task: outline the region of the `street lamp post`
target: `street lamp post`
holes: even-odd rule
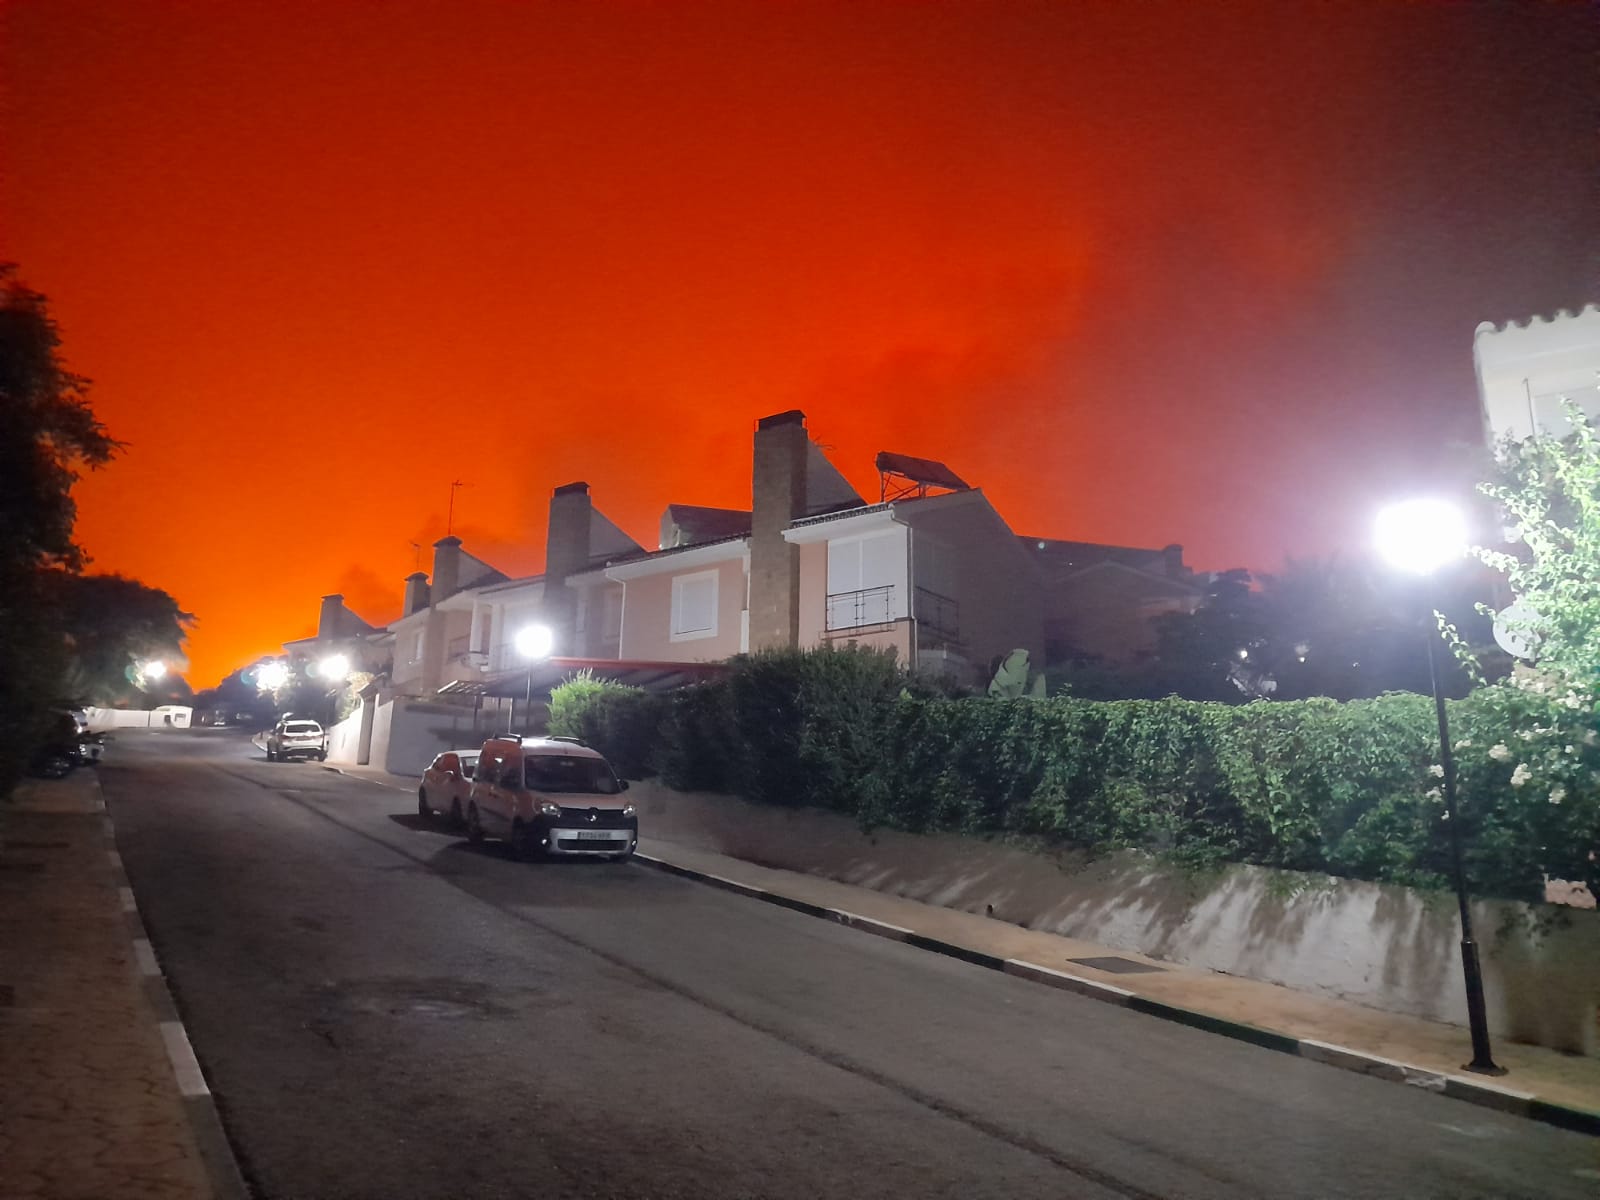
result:
[[[1463,1069],[1485,1074],[1502,1075],[1507,1071],[1492,1060],[1478,948],[1474,936],[1465,873],[1456,792],[1456,776],[1437,644],[1442,640],[1430,627],[1426,631],[1431,684],[1439,734],[1442,789],[1451,850],[1454,883],[1461,926],[1460,945],[1473,1057]],[[1375,537],[1380,554],[1393,566],[1431,580],[1436,570],[1464,554],[1467,542],[1465,522],[1460,513],[1446,502],[1433,500],[1411,500],[1390,505],[1379,513]]]
[[[554,634],[550,627],[544,624],[534,623],[521,628],[514,637],[514,645],[517,652],[525,661],[525,724],[531,711],[531,671],[535,662],[548,657],[554,648]],[[514,711],[508,719],[508,732],[514,721]]]

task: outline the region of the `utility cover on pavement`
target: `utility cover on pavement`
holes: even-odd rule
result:
[[[1109,956],[1070,959],[1066,961],[1109,973],[1120,974],[1145,973],[1163,971],[1162,967],[1125,958]]]

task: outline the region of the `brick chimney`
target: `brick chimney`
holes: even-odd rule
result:
[[[576,597],[565,585],[566,578],[585,569],[590,562],[593,508],[588,483],[579,481],[555,487],[550,500],[547,531],[545,581],[543,597],[544,617],[554,633],[557,653],[573,653],[576,634]]]
[[[589,562],[592,503],[587,482],[574,482],[554,488],[550,502],[547,533],[545,573],[547,580],[559,581],[586,568]]]
[[[434,543],[432,585],[430,589],[430,603],[436,603],[448,597],[458,590],[461,539],[450,534]]]
[[[330,640],[341,636],[342,615],[344,606],[342,594],[333,594],[322,597],[317,636],[318,640]]]
[[[427,606],[429,602],[429,587],[426,573],[418,571],[406,577],[405,584],[402,616],[408,616]]]
[[[806,509],[806,469],[809,443],[804,414],[796,409],[759,419],[754,437],[750,553],[749,642],[751,649],[788,648],[798,645],[799,583],[799,548],[785,541],[782,534]]]

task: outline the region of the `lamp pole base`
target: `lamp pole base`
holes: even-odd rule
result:
[[[1470,1029],[1474,1054],[1471,1062],[1463,1066],[1463,1070],[1486,1075],[1499,1076],[1507,1074],[1507,1070],[1493,1062],[1489,1041],[1479,958],[1475,941],[1469,935],[1460,942]],[[1463,902],[1463,915],[1467,909]]]

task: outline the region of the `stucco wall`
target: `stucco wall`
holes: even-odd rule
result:
[[[772,867],[801,871],[968,912],[992,911],[995,918],[1185,965],[1222,971],[1394,1012],[1466,1024],[1457,925],[1453,898],[1394,887],[1240,866],[1213,877],[1189,877],[1130,854],[1089,863],[1075,856],[1034,853],[1009,845],[952,835],[865,834],[848,818],[820,811],[775,809],[727,797],[674,792],[647,780],[634,785],[643,835],[719,852]],[[1474,908],[1483,961],[1490,1027],[1497,1035],[1577,1053],[1600,1054],[1600,913],[1560,909],[1564,922],[1541,939],[1526,932],[1530,906],[1480,901]]]
[[[740,652],[742,614],[746,590],[743,557],[717,563],[686,566],[682,571],[627,579],[620,654],[623,659],[676,662],[720,661]],[[712,570],[718,573],[717,606],[717,629],[716,636],[677,641],[671,640],[672,580],[680,575],[692,575]]]
[[[912,528],[912,562],[917,574],[917,537],[926,535],[936,540],[949,554],[951,597],[959,602],[960,637],[965,658],[984,674],[991,659],[1017,648],[1027,649],[1035,666],[1043,663],[1042,583],[1008,528],[986,506],[974,504],[930,506],[905,505],[900,517]]]

